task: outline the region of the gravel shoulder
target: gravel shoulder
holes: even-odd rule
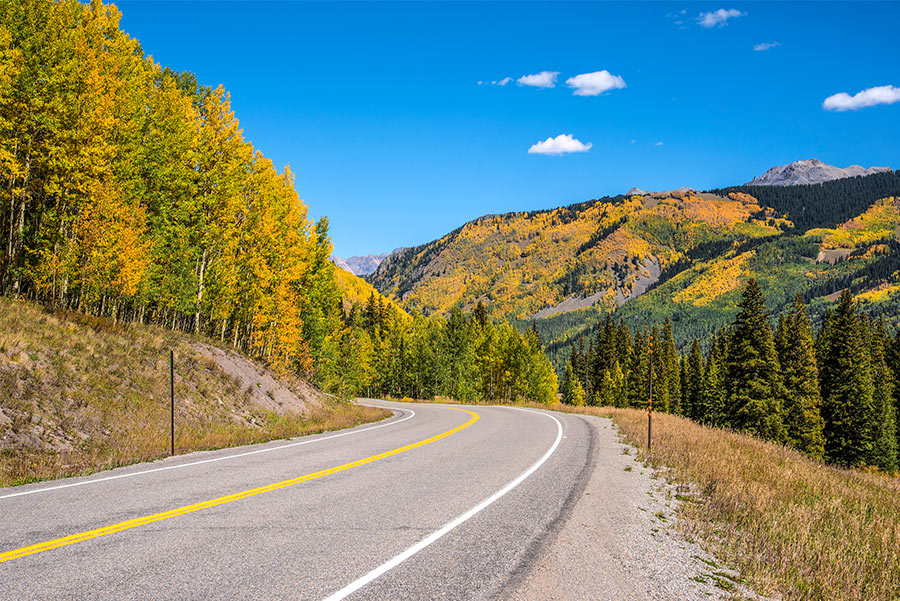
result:
[[[595,467],[580,499],[575,503],[567,520],[545,544],[532,568],[504,598],[508,601],[614,601],[721,599],[731,598],[723,587],[731,588],[736,574],[720,568],[715,560],[698,545],[685,540],[676,527],[676,489],[635,458],[635,450],[621,441],[611,419],[584,416],[596,434]]]

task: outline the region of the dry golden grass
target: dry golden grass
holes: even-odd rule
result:
[[[646,451],[646,411],[591,407],[565,410],[611,417],[629,443],[637,446],[652,465],[666,468],[667,478],[693,486],[698,493],[681,504],[682,524],[688,537],[701,539],[719,558],[741,571],[758,593],[794,600],[895,601],[900,598],[900,479],[870,473],[832,468],[809,460],[793,450],[738,434],[705,427],[683,418],[654,413],[652,453]]]
[[[87,473],[168,455],[169,444],[169,348],[176,352],[176,451],[180,453],[253,443],[354,426],[386,417],[387,411],[319,398],[302,413],[286,410],[277,413],[256,405],[246,383],[226,374],[215,361],[194,349],[199,339],[156,327],[116,325],[107,320],[72,314],[51,314],[32,304],[0,299],[0,486]]]

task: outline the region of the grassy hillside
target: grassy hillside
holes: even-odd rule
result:
[[[577,310],[594,305],[610,309],[649,286],[660,272],[675,266],[691,252],[707,252],[711,246],[729,246],[733,241],[777,235],[792,224],[758,205],[753,198],[739,193],[726,197],[688,192],[674,192],[642,196],[608,198],[551,210],[486,216],[468,223],[439,240],[391,255],[369,279],[380,291],[410,309],[444,313],[456,305],[468,310],[480,300],[490,307],[494,315],[528,319],[569,299],[569,308]]]
[[[900,479],[824,466],[803,457],[798,452],[742,435],[704,427],[683,418],[662,414],[654,415],[652,453],[646,450],[646,412],[636,410],[587,408],[580,411],[612,417],[629,443],[635,445],[651,464],[664,469],[666,477],[683,485],[681,525],[689,536],[698,538],[729,567],[738,568],[756,592],[772,598],[808,601],[883,601],[896,600],[900,594]]]
[[[175,351],[176,452],[251,443],[350,426],[384,417],[384,411],[332,401],[301,380],[275,376],[259,364],[204,339],[153,326],[115,325],[110,320],[71,313],[50,313],[33,304],[0,298],[0,486],[53,477],[83,473],[167,455],[169,443],[169,349]]]

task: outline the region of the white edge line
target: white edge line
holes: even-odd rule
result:
[[[43,488],[18,492],[0,496],[0,500],[15,497],[39,493],[130,477],[221,461],[289,448],[364,432],[401,423],[415,416],[415,411],[409,409],[389,408],[401,411],[408,411],[410,414],[400,419],[361,429],[353,429],[339,433],[313,439],[290,443],[283,445],[214,458],[123,474]]]
[[[364,575],[328,597],[323,601],[341,601],[361,588],[373,581],[438,540],[489,506],[515,488],[543,465],[555,451],[561,442],[563,431],[563,426],[557,418],[549,414],[522,408],[510,407],[509,408],[545,416],[556,422],[558,430],[556,439],[548,451],[531,467],[501,489],[471,509],[449,522],[427,537],[375,569]]]

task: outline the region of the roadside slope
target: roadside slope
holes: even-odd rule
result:
[[[305,382],[275,375],[259,363],[202,339],[153,326],[115,325],[110,320],[69,313],[51,313],[34,304],[0,298],[0,486],[39,479],[84,473],[166,455],[169,443],[169,350],[175,352],[176,452],[238,445],[350,426],[380,418],[387,412],[333,401]]]

